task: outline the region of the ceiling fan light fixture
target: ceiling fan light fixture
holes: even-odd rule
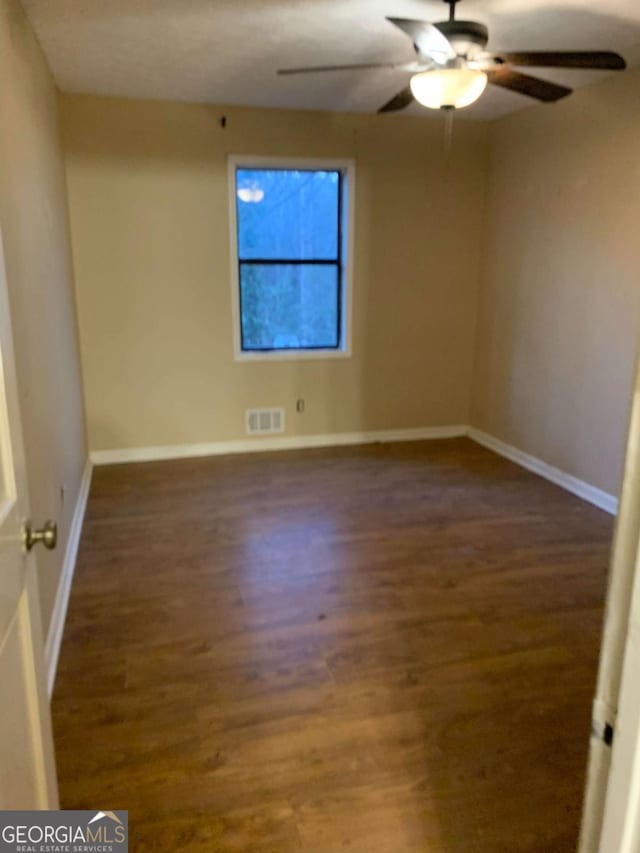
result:
[[[414,98],[424,106],[433,109],[452,108],[459,109],[470,105],[479,99],[487,86],[488,78],[486,74],[480,70],[463,67],[459,68],[438,69],[425,71],[414,75],[411,79],[410,86]]]
[[[243,187],[237,190],[237,195],[240,200],[246,203],[258,203],[262,201],[265,194],[263,190],[253,184],[252,186]]]

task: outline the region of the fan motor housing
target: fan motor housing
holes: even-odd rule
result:
[[[435,23],[435,27],[450,41],[458,56],[470,58],[484,50],[488,42],[489,34],[487,27],[483,24],[473,21],[453,20]]]

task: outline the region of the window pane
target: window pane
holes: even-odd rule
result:
[[[338,267],[333,265],[240,264],[242,350],[270,349],[335,348],[339,347],[338,308],[339,280]]]
[[[240,259],[337,260],[338,250],[339,173],[334,171],[268,170],[238,169],[236,173],[236,198],[238,217],[238,242]]]

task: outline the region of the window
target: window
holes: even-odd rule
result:
[[[353,166],[349,162],[278,160],[230,158],[233,285],[236,356],[240,358],[323,357],[348,354],[348,326],[350,251],[349,239],[353,189]]]

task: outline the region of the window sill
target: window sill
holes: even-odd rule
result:
[[[260,361],[264,362],[285,361],[322,360],[347,359],[351,357],[351,351],[344,349],[340,350],[332,349],[323,350],[319,349],[316,350],[302,350],[288,351],[282,350],[258,352],[259,351],[235,352],[235,362],[253,362]]]

